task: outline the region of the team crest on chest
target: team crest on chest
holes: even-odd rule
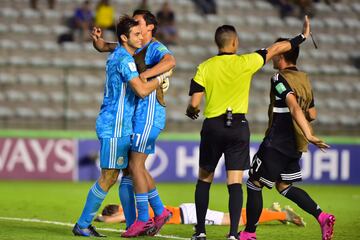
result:
[[[121,155],[117,160],[117,164],[119,165],[123,165],[124,161],[124,159]]]

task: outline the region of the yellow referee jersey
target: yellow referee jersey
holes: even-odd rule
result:
[[[248,109],[248,100],[251,81],[253,74],[259,70],[264,65],[264,58],[259,54],[255,52],[254,53],[239,55],[233,54],[217,55],[207,60],[199,65],[195,76],[194,81],[205,88],[205,96],[206,100],[205,104],[204,115],[207,118],[216,117],[225,113],[226,109],[230,106],[234,113],[247,113]]]

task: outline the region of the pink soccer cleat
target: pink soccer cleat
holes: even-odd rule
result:
[[[322,240],[331,240],[333,239],[334,229],[335,220],[335,216],[327,213],[322,212],[319,216],[318,219],[318,221],[321,227],[322,235]]]
[[[154,217],[153,219],[155,226],[155,231],[151,232],[150,232],[149,236],[153,236],[157,234],[163,226],[164,225],[169,221],[172,216],[172,214],[168,209],[164,208],[163,213],[159,215]]]
[[[140,236],[145,235],[150,235],[154,230],[155,232],[155,225],[152,219],[150,219],[146,222],[144,222],[137,220],[123,233],[122,232],[121,237],[128,238]]]
[[[246,231],[241,231],[239,234],[239,240],[256,240],[256,235],[255,231],[254,233],[244,232]]]

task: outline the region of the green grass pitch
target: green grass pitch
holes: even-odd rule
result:
[[[0,240],[25,239],[40,240],[81,239],[72,235],[70,226],[45,223],[24,222],[2,219],[5,217],[27,219],[36,219],[66,223],[74,223],[80,214],[88,191],[92,183],[58,182],[7,181],[0,181]],[[322,185],[303,185],[302,187],[318,202],[323,209],[336,215],[335,240],[345,239],[350,240],[360,239],[360,186]],[[270,206],[271,202],[278,201],[282,206],[289,204],[304,218],[308,225],[303,229],[294,225],[283,225],[276,222],[258,227],[258,239],[289,239],[293,240],[302,239],[310,240],[315,239],[321,239],[319,226],[313,217],[305,213],[292,203],[273,190],[264,189],[264,206]],[[157,185],[164,203],[175,206],[185,202],[193,202],[194,190],[194,184],[165,183]],[[224,184],[213,184],[210,195],[210,209],[226,211],[228,198],[227,189]],[[160,233],[163,237],[158,237],[154,239],[169,239],[165,236],[175,236],[179,239],[189,239],[193,232],[192,225],[166,225]],[[224,239],[229,227],[223,226],[207,226],[208,239]],[[114,186],[102,205],[118,202],[117,190],[118,186]],[[112,224],[94,223],[99,228],[124,229],[124,224]],[[119,232],[100,231],[108,236],[107,240],[120,239]],[[142,237],[142,239],[150,239],[150,237]]]

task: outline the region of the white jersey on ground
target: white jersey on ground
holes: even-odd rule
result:
[[[194,203],[184,203],[179,206],[183,212],[183,216],[184,220],[183,224],[197,224],[196,212],[196,208]],[[208,209],[206,215],[205,220],[205,224],[208,225],[221,225],[224,216],[224,212],[216,211]]]

